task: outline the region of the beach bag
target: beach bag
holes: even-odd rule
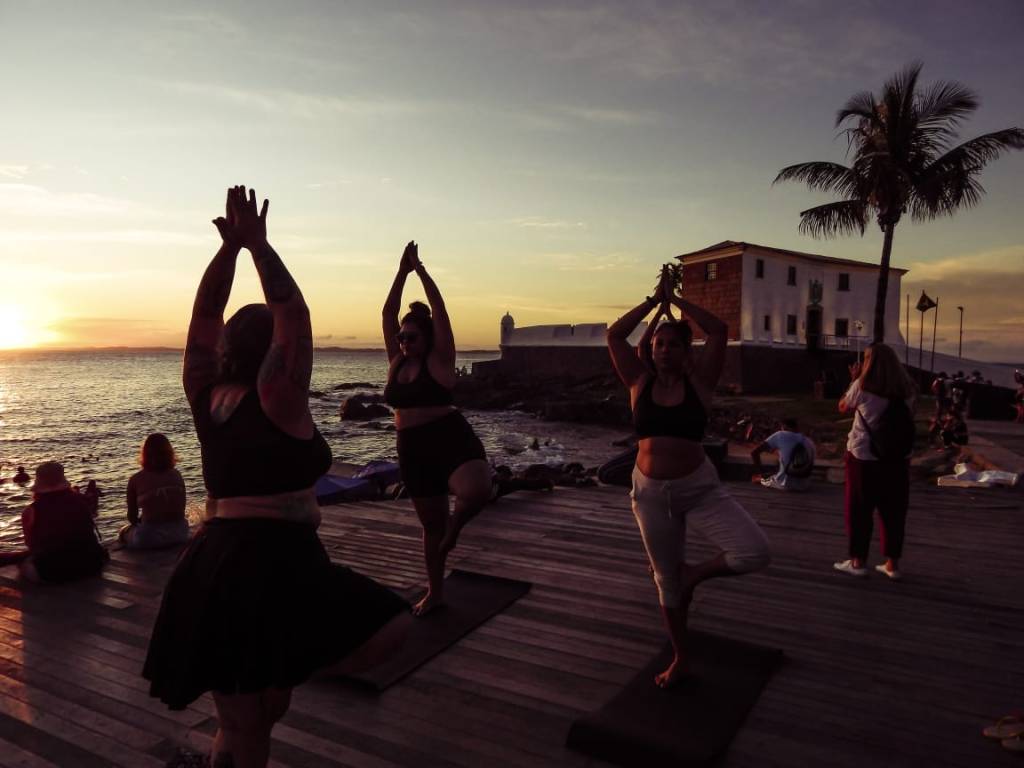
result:
[[[902,399],[890,399],[888,406],[882,414],[875,429],[870,428],[862,412],[858,408],[857,412],[869,437],[869,449],[875,458],[882,461],[903,460],[912,452],[916,431],[911,410]]]
[[[801,479],[809,477],[813,470],[813,460],[810,452],[807,447],[805,442],[801,442],[794,446],[789,462],[785,467],[785,473],[787,477]]]

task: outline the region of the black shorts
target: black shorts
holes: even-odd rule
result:
[[[397,434],[397,449],[402,479],[410,496],[414,498],[448,495],[448,481],[453,472],[464,463],[473,460],[487,460],[482,444],[461,412],[455,411],[440,419],[415,427],[399,430]]]

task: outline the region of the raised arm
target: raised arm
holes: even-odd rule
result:
[[[212,220],[222,238],[222,244],[205,271],[196,294],[186,342],[183,365],[183,384],[187,399],[191,403],[197,394],[216,380],[219,370],[218,346],[224,325],[223,314],[229,298],[234,278],[237,257],[241,247],[241,243],[233,206],[233,196],[237,194],[238,187],[227,190],[226,215]]]
[[[706,342],[698,361],[698,365],[694,373],[701,382],[712,391],[716,387],[724,366],[728,335],[728,325],[710,312],[674,294],[671,300],[680,310],[683,315],[692,319],[705,334]]]
[[[408,257],[410,263],[421,280],[431,310],[434,338],[431,356],[446,373],[450,368],[453,375],[456,353],[454,339],[450,321],[442,296],[436,284],[427,272],[418,255],[418,246],[413,242],[411,251]]]
[[[628,337],[648,313],[660,303],[662,291],[660,284],[655,296],[647,298],[612,324],[607,330],[607,343],[613,364],[619,377],[627,387],[631,388],[650,372],[648,367],[641,359],[641,355],[628,343]],[[654,327],[657,316],[655,317],[650,326]]]
[[[251,189],[247,198],[245,188],[241,187],[236,200],[236,213],[243,246],[250,250],[274,324],[271,345],[261,365],[257,381],[257,388],[262,408],[280,427],[305,433],[313,425],[308,404],[309,386],[312,368],[313,349],[310,314],[301,292],[279,256],[267,241],[266,224],[269,201],[264,200],[261,210],[257,211],[256,193]]]
[[[399,316],[402,296],[408,275],[414,269],[408,255],[416,248],[411,240],[406,246],[403,252],[398,271],[389,292],[382,311],[383,335],[389,364],[400,354],[400,348],[396,337],[400,329]]]

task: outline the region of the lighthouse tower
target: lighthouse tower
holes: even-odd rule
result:
[[[505,345],[509,343],[513,332],[515,328],[515,321],[509,312],[506,312],[506,315],[502,317],[500,327],[501,327],[500,336],[500,344]]]

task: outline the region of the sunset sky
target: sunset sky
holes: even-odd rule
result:
[[[925,62],[922,80],[957,79],[978,91],[983,104],[962,137],[1024,124],[1023,3],[1015,0],[717,2],[237,2],[0,2],[0,276],[0,346],[181,346],[196,285],[219,240],[210,220],[222,212],[225,187],[243,182],[270,199],[269,237],[305,292],[318,345],[380,346],[380,309],[405,242],[412,238],[447,299],[460,348],[495,347],[501,314],[510,310],[518,325],[611,320],[649,292],[658,266],[676,255],[728,239],[877,262],[882,243],[877,227],[860,237],[818,242],[797,233],[798,211],[827,200],[794,185],[770,186],[779,168],[805,160],[843,160],[846,146],[833,127],[836,110],[856,91],[879,89],[888,76],[916,58]],[[1024,361],[1024,151],[999,158],[980,178],[988,193],[980,206],[950,219],[896,228],[893,264],[910,270],[904,283],[915,298],[923,288],[940,297],[939,348],[956,351],[956,304],[965,305],[965,354],[988,360]],[[230,308],[261,298],[252,268],[244,256]]]

